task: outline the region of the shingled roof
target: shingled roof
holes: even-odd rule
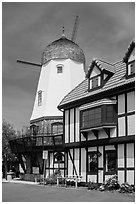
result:
[[[83,99],[93,96],[94,98],[94,96],[107,91],[110,90],[112,90],[118,87],[128,84],[132,83],[135,81],[135,77],[128,78],[128,79],[125,77],[126,73],[126,65],[122,60],[112,65],[115,67],[115,72],[111,78],[106,82],[104,86],[99,89],[94,90],[90,92],[88,90],[88,80],[87,78],[83,81],[76,87],[70,92],[66,95],[60,103],[58,107],[60,109],[64,108],[65,107],[71,103],[73,102],[73,103],[80,100],[85,100]]]

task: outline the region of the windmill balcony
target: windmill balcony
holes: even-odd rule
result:
[[[12,152],[16,154],[21,153],[32,152],[36,152],[42,150],[52,150],[63,149],[64,144],[63,139],[63,134],[54,135],[52,134],[53,135],[46,134],[48,135],[32,136],[26,136],[19,138],[13,139],[9,141]]]

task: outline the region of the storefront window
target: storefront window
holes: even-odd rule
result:
[[[106,166],[106,172],[108,172],[112,173],[116,171],[116,151],[114,150],[109,150],[105,152]]]
[[[98,169],[97,163],[97,159],[98,155],[97,157],[97,152],[89,152],[88,155],[88,172],[94,173],[97,172],[97,167]]]

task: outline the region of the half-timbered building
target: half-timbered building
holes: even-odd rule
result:
[[[43,174],[45,168],[47,177],[52,175],[56,169],[60,169],[62,176],[71,175],[81,175],[84,182],[91,181],[101,183],[109,176],[113,174],[117,174],[120,183],[127,182],[134,185],[135,179],[135,41],[131,42],[127,50],[123,55],[123,59],[118,62],[112,64],[99,59],[93,59],[84,80],[85,70],[85,57],[83,52],[78,45],[67,39],[63,34],[63,37],[47,46],[42,55],[42,67],[35,98],[34,106],[30,120],[30,134],[20,138],[10,141],[11,148],[18,158],[25,174],[33,174],[37,167],[39,174]],[[43,154],[46,150],[46,161],[44,166]]]
[[[63,111],[64,117],[64,128],[65,164],[65,175],[81,175],[84,182],[85,181],[93,181],[101,184],[109,175],[117,174],[120,183],[127,182],[134,185],[135,179],[135,50],[135,43],[133,40],[129,46],[121,61],[111,64],[102,60],[94,59],[91,63],[85,79],[63,98],[58,107],[59,109]]]

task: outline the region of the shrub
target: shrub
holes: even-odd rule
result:
[[[89,181],[88,186],[88,190],[95,190],[93,189],[97,190],[100,186],[100,184],[98,183],[96,183]]]
[[[118,181],[118,177],[116,174],[112,176],[105,181],[103,187],[104,185],[105,190],[116,190],[120,188],[120,186]]]
[[[57,184],[57,180],[54,178],[46,178],[45,181],[45,185],[49,184],[52,185]]]
[[[81,181],[79,182],[78,183],[78,187],[88,187],[88,183],[86,182]]]
[[[119,190],[120,193],[131,193],[135,192],[135,187],[134,186],[127,183],[122,183]]]
[[[60,178],[59,181],[60,186],[61,185],[65,185],[65,179],[64,178]]]

